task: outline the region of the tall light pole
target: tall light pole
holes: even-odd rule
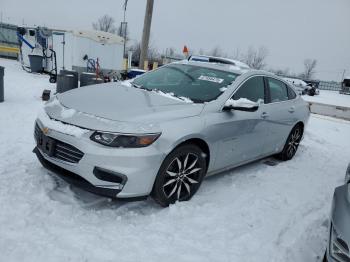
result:
[[[143,69],[144,65],[145,60],[146,61],[148,53],[148,49],[150,34],[151,25],[153,10],[154,0],[147,0],[145,15],[144,22],[143,32],[142,36],[141,49],[139,65],[140,70],[141,69]]]

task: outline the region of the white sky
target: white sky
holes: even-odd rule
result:
[[[324,79],[340,80],[344,69],[348,69],[346,75],[350,75],[350,0],[295,0],[291,1],[279,0],[216,0],[155,0],[154,13],[152,24],[152,41],[161,51],[168,47],[175,47],[180,53],[184,44],[193,50],[209,50],[219,45],[223,51],[229,54],[233,54],[237,48],[245,53],[249,46],[258,47],[262,45],[268,47],[269,53],[267,61],[269,68],[289,68],[291,72],[300,73],[303,69],[303,59],[308,58],[314,58],[318,59],[317,76]],[[73,29],[91,29],[91,23],[103,15],[108,14],[114,17],[118,24],[122,20],[123,14],[122,5],[124,0],[102,0],[98,1],[70,0],[48,0],[44,1],[36,0],[27,1],[19,0],[0,0],[0,10],[3,22],[33,25],[45,25],[49,27]],[[141,39],[146,0],[129,0],[127,18],[131,39]]]

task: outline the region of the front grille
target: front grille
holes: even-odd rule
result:
[[[68,162],[73,163],[77,163],[81,160],[84,155],[84,153],[75,147],[71,145],[66,143],[50,137],[54,142],[54,147],[52,157]],[[34,133],[35,139],[37,142],[38,145],[40,140],[41,136],[45,136],[44,135],[38,124],[36,122]]]
[[[77,163],[81,160],[84,155],[85,154],[78,149],[73,146],[63,142],[56,140],[55,148],[53,156],[59,159],[69,162],[73,163]]]
[[[40,128],[36,122],[35,127],[34,134],[36,142],[37,140],[38,142],[39,137],[42,132]]]

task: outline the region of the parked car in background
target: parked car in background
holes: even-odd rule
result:
[[[332,204],[330,220],[329,229],[329,234],[327,248],[326,253],[324,257],[324,261],[333,262],[346,262],[350,261],[350,225],[349,227],[350,216],[350,163],[346,171],[345,180],[345,184],[336,188],[334,194]]]
[[[340,92],[342,94],[350,94],[350,75],[349,77],[345,77],[342,83]]]
[[[306,94],[311,96],[318,95],[320,91],[316,85],[310,82],[311,83],[306,83],[306,82],[300,79],[294,78],[290,78],[284,77],[283,79],[294,85],[295,88],[301,96]]]
[[[307,103],[293,90],[292,86],[282,79],[268,72],[243,69],[230,64],[190,61],[186,60],[164,66],[139,76],[127,84],[117,82],[75,89],[58,95],[49,102],[35,124],[36,154],[43,166],[53,171],[67,181],[95,193],[114,198],[143,198],[151,195],[162,207],[178,201],[189,200],[197,191],[204,177],[259,159],[276,154],[281,160],[291,160],[296,153],[309,117],[309,108]]]

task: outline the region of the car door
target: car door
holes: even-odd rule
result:
[[[288,136],[296,120],[295,111],[295,101],[296,95],[292,89],[288,85],[281,81],[275,78],[271,77],[265,77],[265,83],[267,87],[267,92],[268,98],[264,108],[264,112],[265,118],[268,124],[269,135],[266,136],[265,143],[263,149],[263,154],[271,154],[276,153],[282,150]]]
[[[214,134],[218,139],[218,153],[215,163],[215,167],[218,169],[236,165],[259,157],[261,154],[267,132],[266,129],[266,122],[262,114],[264,109],[265,93],[265,88],[263,76],[253,76],[245,81],[236,91],[231,98],[237,100],[241,98],[245,98],[255,102],[259,102],[260,106],[256,111],[251,112],[236,110],[226,111],[222,111],[212,116],[212,123],[211,127]]]

